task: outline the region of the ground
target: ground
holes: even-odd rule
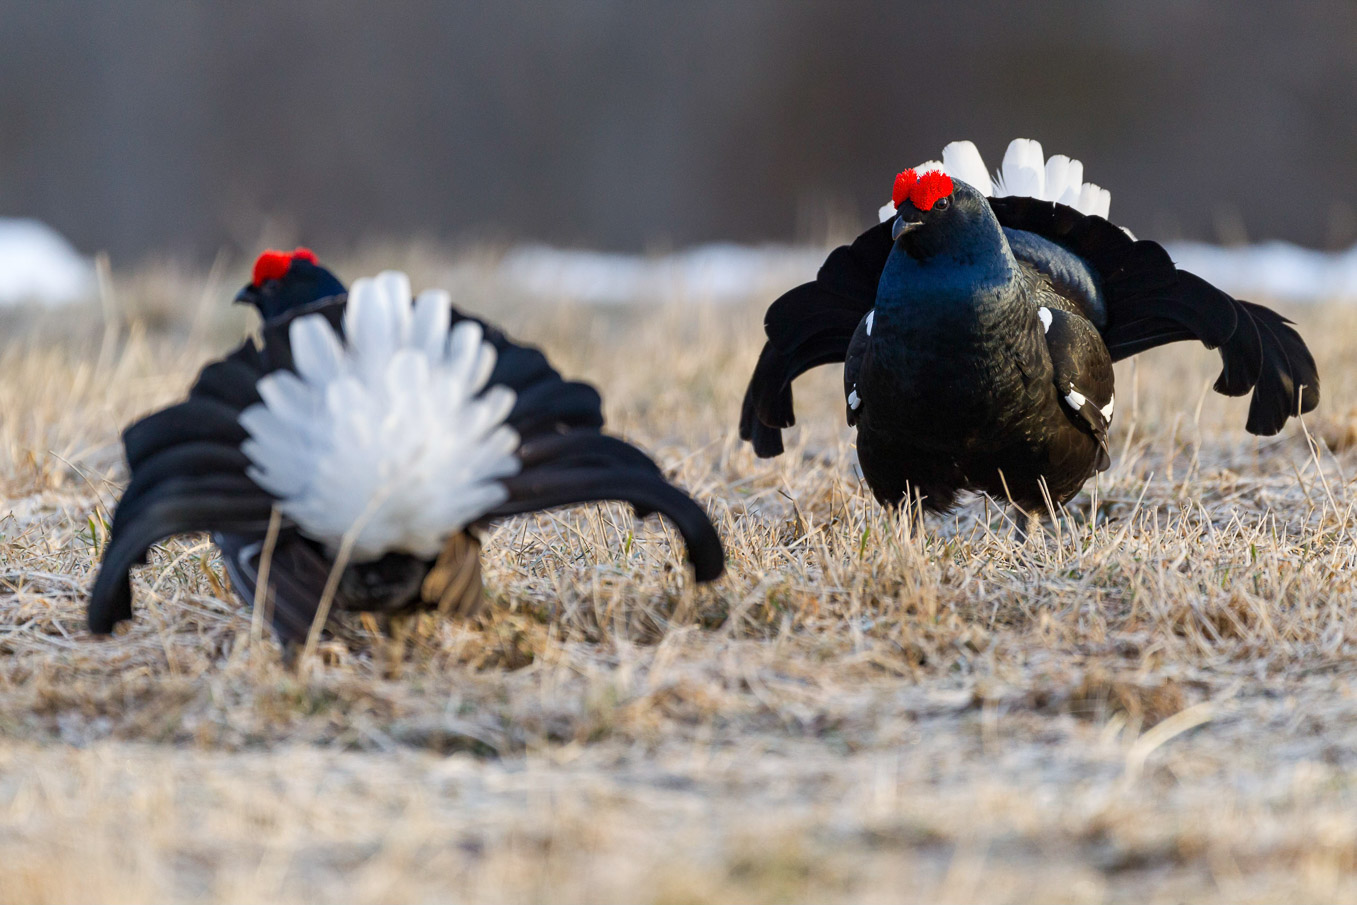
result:
[[[1324,380],[1322,409],[1273,439],[1244,434],[1245,403],[1211,394],[1215,354],[1182,344],[1119,366],[1113,466],[1043,529],[1023,535],[1002,509],[975,498],[947,517],[884,513],[859,483],[836,375],[826,368],[797,385],[800,419],[782,459],[760,462],[735,437],[738,403],[758,347],[764,293],[730,305],[683,298],[648,307],[592,307],[513,296],[496,279],[492,255],[443,266],[427,254],[390,260],[548,350],[563,372],[600,386],[612,429],[654,453],[674,480],[706,504],[727,541],[729,574],[712,587],[694,588],[672,532],[616,506],[592,506],[499,525],[484,549],[490,607],[474,624],[426,621],[400,673],[361,623],[344,625],[315,658],[289,669],[232,597],[206,538],[186,537],[161,546],[135,580],[138,619],[114,639],[92,639],[83,629],[83,605],[125,471],[116,438],[127,421],[181,395],[200,366],[239,338],[248,320],[226,309],[234,280],[159,267],[116,275],[98,306],[0,316],[0,902],[173,901],[1350,901],[1357,896],[1357,676],[1354,569],[1357,312],[1326,306],[1290,311],[1313,344]],[[367,258],[339,268],[347,277],[366,271]]]

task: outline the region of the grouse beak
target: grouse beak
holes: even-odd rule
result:
[[[922,225],[922,221],[918,219],[907,220],[906,215],[902,213],[896,219],[892,228],[892,241],[899,240],[902,235]]]
[[[244,304],[254,304],[257,300],[257,288],[252,285],[246,285],[233,299],[233,303]]]

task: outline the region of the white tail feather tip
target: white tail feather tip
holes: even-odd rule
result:
[[[921,173],[929,169],[940,169],[953,178],[968,183],[988,197],[1023,196],[1060,203],[1074,208],[1084,214],[1108,217],[1110,208],[1110,192],[1095,185],[1083,182],[1084,168],[1081,161],[1058,154],[1045,159],[1041,143],[1035,140],[1019,138],[1009,144],[999,170],[992,180],[977,147],[970,141],[953,141],[942,150],[942,162],[929,161],[914,168]],[[879,210],[882,223],[895,216],[894,204],[887,204]]]

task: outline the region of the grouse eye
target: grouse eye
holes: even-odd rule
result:
[[[951,200],[949,196],[945,196],[938,199],[935,202],[933,206],[933,210],[938,211],[942,211],[950,208]]]

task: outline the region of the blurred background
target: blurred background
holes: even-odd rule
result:
[[[971,137],[995,167],[1010,137],[1025,135],[1086,162],[1088,178],[1112,189],[1114,217],[1140,233],[1221,241],[1277,238],[1333,249],[1357,240],[1357,4],[1347,0],[1305,2],[960,3],[605,0],[551,4],[513,0],[478,2],[196,4],[142,0],[103,3],[2,0],[0,10],[0,215],[41,218],[86,252],[108,250],[117,261],[164,253],[209,258],[224,246],[250,253],[267,219],[316,244],[349,243],[375,234],[478,241],[525,240],[633,251],[719,240],[754,242],[817,239],[827,218],[863,219],[886,198],[895,171],[936,155],[948,140]]]

